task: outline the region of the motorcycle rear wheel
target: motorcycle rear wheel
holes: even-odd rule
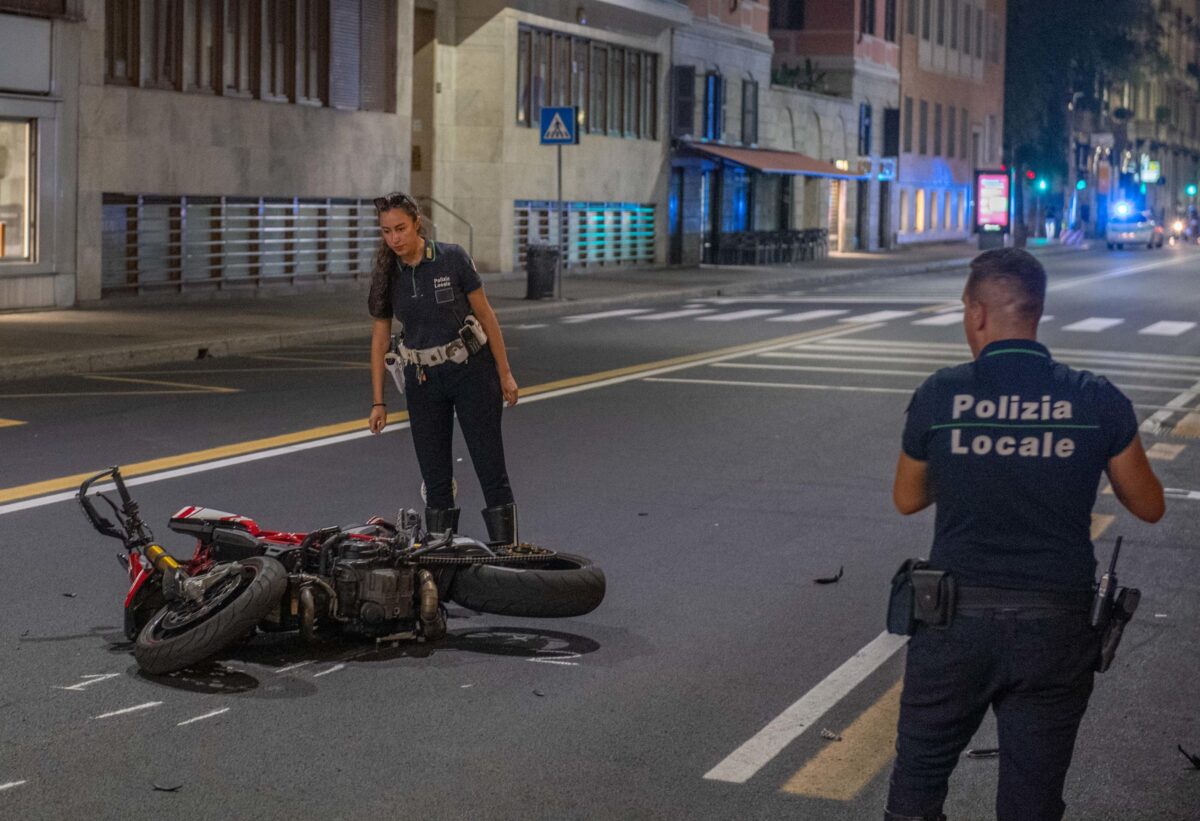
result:
[[[554,557],[543,562],[517,565],[469,565],[457,571],[449,591],[451,601],[472,610],[515,617],[554,618],[581,616],[594,610],[602,602],[606,588],[604,572],[587,557],[556,552]]]
[[[267,557],[250,557],[239,562],[241,572],[213,585],[199,603],[186,600],[175,601],[160,609],[144,627],[135,642],[134,655],[138,665],[145,673],[161,675],[183,669],[212,656],[250,631],[278,601],[286,589],[288,573],[277,560]]]

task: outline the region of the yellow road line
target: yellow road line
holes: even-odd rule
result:
[[[0,399],[43,399],[77,397],[87,397],[110,396],[114,397],[137,396],[190,395],[196,395],[204,392],[191,389],[167,390],[136,390],[114,391],[84,391],[45,393],[0,394]]]
[[[0,428],[18,426],[26,424],[24,421],[0,418]]]
[[[1115,519],[1114,515],[1091,513],[1090,540],[1097,540],[1107,529]]]
[[[365,418],[269,437],[123,465],[121,474],[127,478],[319,439],[364,430],[366,423]],[[835,326],[798,334],[701,353],[636,365],[544,383],[522,390],[521,395],[529,397],[555,390],[602,382],[606,380],[721,356],[729,356],[766,347],[796,343],[834,331],[846,332],[845,326]],[[76,488],[83,480],[97,472],[99,468],[87,472],[23,485],[0,489],[0,502],[10,502]],[[406,410],[388,415],[389,424],[408,420]]]
[[[781,791],[796,795],[841,801],[851,801],[885,768],[894,756],[902,681],[897,681],[883,696],[864,712],[847,728],[841,732],[843,741],[832,741],[816,756],[809,761],[785,783]]]
[[[1191,438],[1200,438],[1200,413],[1192,412],[1183,417],[1172,429],[1171,435],[1180,437]]]
[[[348,361],[324,358],[277,355],[250,355],[242,358],[254,360],[296,362],[338,366],[354,368],[370,368],[369,361]]]
[[[1168,461],[1174,461],[1186,447],[1186,445],[1180,444],[1173,444],[1161,442],[1156,442],[1151,447],[1146,450],[1146,454],[1149,459]]]
[[[95,380],[137,384],[157,385],[167,387],[189,389],[195,392],[224,394],[241,392],[239,389],[179,382],[104,375],[86,374],[83,378]]]

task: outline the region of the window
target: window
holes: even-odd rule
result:
[[[120,85],[138,85],[139,39],[139,18],[136,0],[106,0],[105,56],[106,60],[105,83]]]
[[[972,6],[966,3],[963,10],[962,45],[962,50],[965,55],[971,57]]]
[[[906,4],[906,23],[905,30],[907,34],[913,35],[917,35],[917,13],[920,0],[905,0]]]
[[[324,67],[328,65],[328,32],[327,4],[321,0],[296,0],[296,69],[294,101],[321,104],[327,101],[326,78]]]
[[[520,125],[530,125],[530,58],[532,47],[532,32],[527,29],[519,29],[518,34],[517,63],[517,76],[516,122]]]
[[[922,13],[921,36],[923,40],[930,40],[931,34],[931,6],[934,0],[919,0],[922,5]],[[918,2],[918,0],[913,0],[913,2]]]
[[[704,138],[710,140],[721,140],[724,127],[724,98],[725,84],[724,79],[719,73],[711,72],[706,75],[705,94],[705,101]]]
[[[874,35],[876,30],[875,15],[876,9],[875,0],[860,0],[860,15],[859,28],[861,33],[870,35]]]
[[[589,56],[588,51],[588,42],[580,38],[571,38],[571,105],[577,106],[576,129],[586,128],[588,107],[587,85]]]
[[[632,50],[627,50],[626,57],[625,90],[624,101],[625,105],[624,126],[623,134],[627,137],[636,137],[639,132],[639,127],[641,79],[641,56],[639,52]]]
[[[884,0],[885,4],[884,17],[884,39],[889,42],[897,42],[897,9],[896,4],[899,0]]]
[[[219,65],[216,59],[219,27],[219,16],[220,0],[184,0],[184,25],[187,37],[184,43],[185,54],[184,65],[184,89],[204,93],[216,93],[219,88]]]
[[[251,0],[225,0],[225,10],[223,26],[223,81],[225,94],[235,96],[248,96],[253,92],[251,59],[254,36],[252,11],[258,10]]]
[[[569,38],[561,34],[554,34],[552,38],[553,57],[551,63],[551,106],[564,106],[569,105],[570,85],[570,63]]]
[[[623,118],[624,114],[625,68],[625,48],[610,48],[610,60],[608,82],[609,97],[608,104],[608,134],[615,136],[621,136],[624,127]]]
[[[607,80],[608,50],[606,45],[595,43],[591,43],[591,72],[589,80],[590,95],[589,110],[589,132],[594,133],[604,133],[607,129]]]
[[[903,132],[903,149],[905,153],[912,153],[913,149],[913,119],[914,115],[913,98],[905,96],[903,116],[904,121]]]
[[[863,157],[868,156],[872,153],[871,149],[872,125],[872,106],[868,103],[861,103],[859,114],[858,143],[858,155]]]
[[[551,61],[551,36],[549,32],[539,31],[533,31],[533,43],[529,123],[534,127],[539,127],[541,109],[549,105],[550,86],[549,81],[549,73]]]
[[[968,155],[969,114],[967,109],[963,108],[962,112],[960,150],[962,159],[967,159]]]
[[[957,49],[958,45],[959,0],[950,0],[950,49]]]
[[[998,15],[990,14],[991,36],[991,61],[998,64],[1000,57],[1000,23]]]
[[[773,29],[784,29],[797,30],[805,28],[805,0],[773,0],[770,5],[769,14],[769,26]]]
[[[946,157],[953,159],[956,155],[956,144],[957,124],[956,120],[957,110],[955,106],[951,105],[948,110],[947,147]]]
[[[34,156],[35,136],[35,123],[31,120],[0,120],[0,157],[7,157],[7,162],[0,169],[3,174],[0,178],[0,261],[32,261],[34,257],[34,171],[37,167]]]
[[[294,7],[288,0],[266,0],[262,22],[260,95],[261,99],[286,100],[290,97],[292,84],[288,75],[289,59],[289,39],[290,30],[294,25],[293,15]]]
[[[752,80],[742,82],[742,142],[746,145],[755,145],[758,141],[758,82]]]
[[[884,107],[883,147],[882,156],[893,158],[900,154],[900,108]]]
[[[647,53],[642,55],[643,61],[642,77],[643,91],[641,96],[642,114],[640,121],[639,136],[646,139],[657,140],[657,90],[658,86],[657,55]]]
[[[946,0],[937,0],[937,11],[936,30],[937,34],[936,41],[937,45],[944,45],[945,41],[946,5]]]
[[[142,21],[149,36],[149,73],[145,85],[150,87],[181,90],[182,10],[182,0],[160,0],[160,2],[141,4]]]
[[[982,10],[977,10],[975,16],[976,20],[975,35],[975,44],[976,50],[975,55],[976,59],[982,59],[983,55],[983,14]]]
[[[919,154],[924,155],[928,153],[927,129],[928,125],[928,102],[922,99],[919,104],[919,121],[918,150]]]
[[[671,67],[671,107],[670,136],[675,137],[691,137],[695,129],[695,67],[687,65],[676,65]]]
[[[934,108],[933,139],[933,156],[942,156],[943,114],[943,107],[942,103],[935,103]]]

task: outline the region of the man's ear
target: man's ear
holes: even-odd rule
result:
[[[964,308],[965,320],[969,328],[975,331],[979,331],[983,329],[986,324],[987,318],[987,309],[985,303],[978,301],[969,301]]]

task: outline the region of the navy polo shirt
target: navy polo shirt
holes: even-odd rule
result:
[[[963,584],[1014,589],[1068,591],[1091,588],[1096,564],[1090,536],[1091,514],[1102,473],[1110,459],[1124,450],[1137,434],[1138,424],[1131,402],[1105,378],[1055,362],[1045,347],[1030,339],[994,341],[973,362],[937,371],[916,390],[909,405],[902,446],[908,457],[926,462],[936,509],[935,535],[930,557],[932,566],[949,571]]]
[[[403,324],[405,346],[418,349],[444,345],[458,337],[458,332],[471,310],[467,295],[483,285],[468,252],[457,245],[426,240],[425,252],[416,266],[409,266],[397,257],[390,271],[376,273],[372,281],[368,302],[369,312],[377,319],[395,318]]]

